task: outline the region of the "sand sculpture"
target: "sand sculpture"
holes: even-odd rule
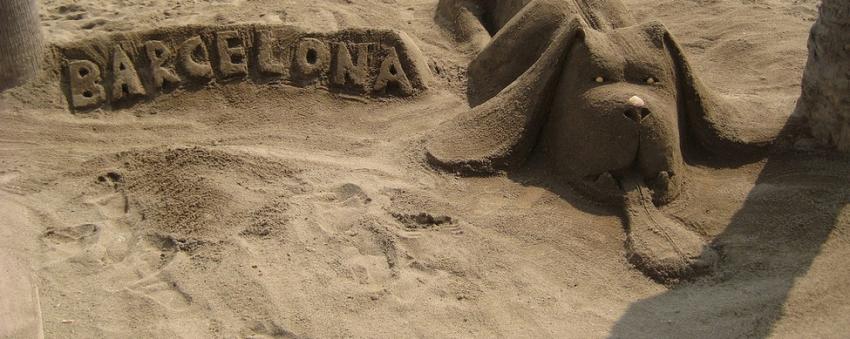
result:
[[[102,107],[121,108],[181,88],[200,88],[208,82],[252,81],[256,83],[278,82],[301,87],[315,87],[362,96],[410,96],[426,89],[430,74],[422,54],[405,33],[388,30],[346,30],[328,34],[308,33],[291,26],[238,25],[234,26],[192,26],[119,34],[54,47],[63,89],[66,93],[68,104],[73,110],[85,110]]]
[[[709,154],[733,158],[756,152],[770,141],[745,140],[729,121],[730,107],[717,99],[699,80],[679,47],[662,24],[655,22],[637,24],[620,2],[596,0],[479,1],[442,0],[438,9],[438,17],[462,38],[483,47],[468,69],[468,100],[473,108],[445,124],[427,145],[427,158],[433,166],[467,175],[486,175],[523,166],[533,153],[542,155],[551,173],[592,198],[602,201],[622,201],[628,234],[626,246],[630,261],[650,277],[663,282],[672,281],[707,271],[716,263],[717,254],[700,236],[681,222],[662,213],[658,208],[677,198],[687,181],[688,161]]]
[[[813,136],[823,144],[835,147],[842,151],[850,152],[850,60],[850,34],[846,31],[850,25],[850,2],[839,0],[824,0],[821,5],[819,18],[812,28],[809,39],[809,57],[802,85],[802,94],[798,104],[798,109],[808,120]]]

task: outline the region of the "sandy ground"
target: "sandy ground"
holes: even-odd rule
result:
[[[41,5],[47,41],[68,42],[94,34],[188,23],[219,24],[253,22],[295,24],[319,32],[351,27],[389,27],[408,31],[438,72],[433,90],[409,100],[350,100],[323,91],[238,83],[161,97],[133,108],[74,115],[63,109],[36,108],[38,98],[0,95],[0,247],[28,260],[38,283],[46,337],[395,337],[578,337],[648,338],[671,337],[846,337],[850,331],[850,265],[850,190],[847,185],[849,159],[818,151],[774,153],[758,162],[733,166],[695,166],[686,195],[664,209],[715,241],[723,257],[715,274],[671,287],[656,284],[625,262],[623,225],[615,208],[593,204],[567,188],[552,185],[536,168],[490,178],[460,178],[430,169],[423,161],[422,141],[439,124],[468,108],[464,96],[464,68],[471,58],[469,46],[458,45],[433,20],[436,1],[404,0],[273,1],[131,0],[43,0]],[[816,0],[626,0],[640,21],[660,20],[673,32],[706,82],[734,104],[760,108],[762,114],[739,118],[753,129],[780,130],[794,109],[806,53],[806,37],[816,14]],[[419,224],[414,215],[449,216],[452,222]]]

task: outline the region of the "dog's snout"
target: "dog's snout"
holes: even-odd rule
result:
[[[628,99],[628,101],[630,105],[635,107],[640,108],[644,107],[646,104],[644,100],[641,97],[637,96],[632,96],[632,97]]]
[[[651,113],[648,109],[644,108],[631,107],[625,110],[624,115],[629,119],[635,122],[639,123]]]
[[[624,112],[624,116],[633,121],[639,123],[646,117],[651,114],[650,110],[646,106],[645,101],[641,98],[637,96],[632,96],[628,101],[628,106]]]

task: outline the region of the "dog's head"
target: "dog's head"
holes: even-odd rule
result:
[[[666,203],[678,195],[684,175],[686,149],[728,154],[748,151],[751,144],[741,140],[737,132],[729,128],[726,117],[730,110],[698,81],[681,50],[661,23],[650,23],[603,31],[592,30],[577,20],[570,23],[559,23],[548,28],[533,27],[550,43],[539,50],[523,50],[523,42],[495,39],[471,64],[469,70],[470,102],[476,107],[446,124],[427,146],[428,159],[432,164],[466,174],[482,174],[522,165],[532,151],[542,152],[560,176],[596,198],[609,199],[623,195],[619,177],[639,175],[653,191],[656,203]]]
[[[656,200],[665,202],[677,196],[683,174],[682,130],[687,134],[680,97],[684,88],[692,87],[678,69],[675,48],[668,45],[666,29],[657,22],[603,32],[582,29],[566,52],[565,62],[553,94],[547,120],[542,126],[541,147],[547,154],[557,172],[595,197],[605,198],[623,195],[619,179],[630,171],[635,172],[654,190]]]

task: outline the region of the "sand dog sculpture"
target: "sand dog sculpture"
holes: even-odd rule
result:
[[[292,26],[248,25],[226,26],[192,26],[164,28],[141,32],[123,33],[55,46],[53,52],[69,107],[76,112],[100,108],[117,108],[126,107],[180,89],[198,89],[212,82],[250,81],[257,84],[282,83],[298,87],[321,88],[337,92],[363,96],[411,96],[427,88],[430,74],[421,52],[404,32],[376,29],[353,29],[330,33],[310,33]]]
[[[677,220],[661,212],[658,208],[676,199],[685,185],[687,177],[687,161],[708,154],[734,158],[754,153],[770,142],[765,140],[745,140],[729,122],[728,116],[733,108],[718,100],[697,78],[680,48],[662,24],[655,22],[637,24],[620,2],[596,0],[477,1],[443,0],[439,4],[438,17],[462,38],[483,47],[468,69],[468,100],[473,108],[450,121],[427,144],[427,158],[432,165],[466,175],[486,175],[523,166],[532,153],[542,154],[552,173],[590,197],[603,201],[623,201],[628,236],[626,244],[630,262],[657,281],[669,282],[707,271],[716,264],[718,255],[699,235]]]

